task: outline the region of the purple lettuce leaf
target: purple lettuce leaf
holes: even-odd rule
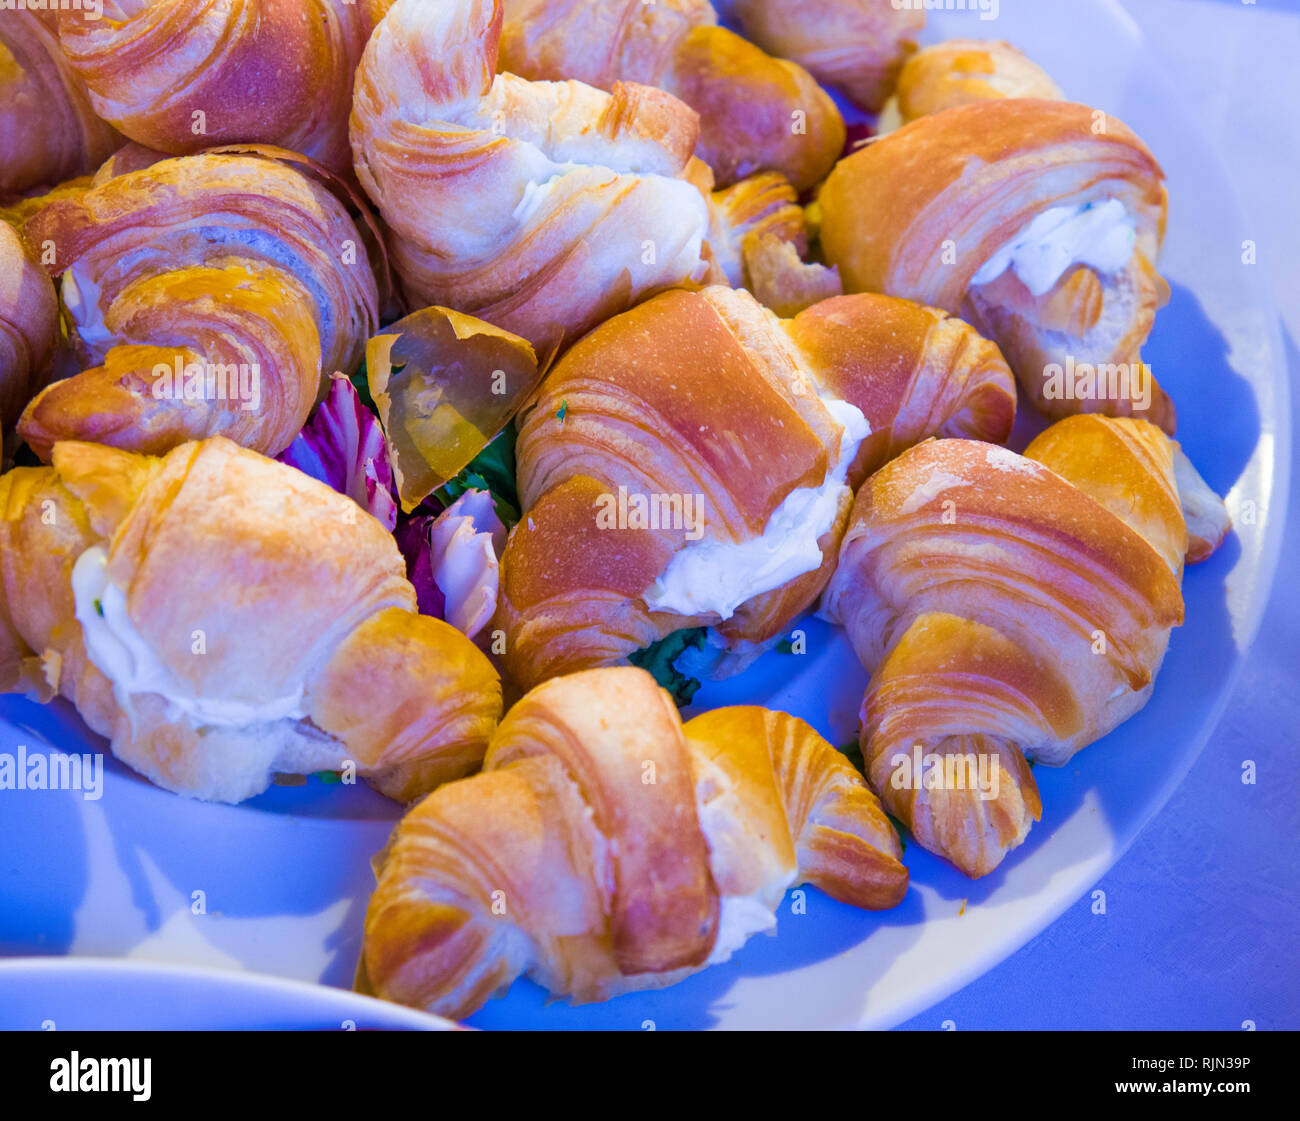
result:
[[[415,588],[419,613],[445,619],[446,605],[445,597],[434,577],[430,533],[437,514],[425,512],[428,508],[427,504],[420,507],[410,515],[402,515],[393,535],[406,562],[408,579]]]
[[[393,474],[387,448],[379,421],[363,404],[349,379],[337,373],[332,375],[329,393],[291,445],[277,458],[351,498],[392,532],[397,524],[397,506],[394,496]]]

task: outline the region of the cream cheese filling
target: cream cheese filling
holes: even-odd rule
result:
[[[756,898],[748,896],[724,896],[720,897],[719,919],[714,944],[706,964],[710,965],[725,962],[755,934],[769,932],[776,928],[777,920],[773,911]]]
[[[130,620],[125,592],[109,579],[107,571],[108,553],[103,545],[88,549],[77,559],[72,572],[75,617],[81,625],[86,651],[91,662],[111,681],[116,701],[123,710],[131,713],[131,697],[153,693],[166,701],[168,720],[186,720],[194,727],[236,727],[305,718],[305,683],[299,683],[289,694],[263,703],[200,696],[164,664]]]
[[[797,488],[773,511],[762,534],[741,543],[705,539],[685,545],[672,559],[666,569],[643,596],[650,609],[689,616],[715,614],[722,620],[729,618],[744,602],[820,567],[824,559],[817,541],[833,526],[849,468],[862,441],[870,434],[870,425],[860,410],[844,400],[824,398],[825,407],[843,428],[837,456],[820,486]]]
[[[1068,270],[1077,264],[1087,265],[1103,275],[1115,274],[1125,268],[1132,257],[1136,243],[1136,223],[1122,202],[1113,198],[1101,203],[1092,202],[1050,208],[1037,216],[995,253],[972,277],[972,285],[989,284],[1010,268],[1036,297],[1051,290]]]

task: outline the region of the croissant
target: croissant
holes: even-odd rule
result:
[[[805,211],[798,204],[793,186],[780,173],[768,172],[750,176],[726,188],[712,191],[709,196],[710,223],[706,251],[711,263],[706,282],[746,288],[763,304],[784,317],[790,317],[819,300],[843,294],[837,271],[802,260],[808,249]]]
[[[820,192],[820,238],[827,260],[838,267],[847,291],[884,291],[957,313],[998,344],[1034,404],[1052,419],[1082,412],[1140,416],[1173,433],[1175,410],[1139,353],[1169,288],[1153,268],[1164,234],[1167,200],[1162,171],[1143,143],[1121,122],[1081,105],[1056,101],[1006,98],[959,106],[919,119],[839,162]]]
[[[393,538],[349,499],[298,471],[218,438],[182,445],[160,459],[93,444],[59,443],[51,467],[15,469],[0,478],[1,635],[0,685],[45,699],[57,693],[72,701],[91,729],[109,738],[116,757],[167,790],[206,800],[235,803],[265,790],[276,772],[307,773],[350,766],[391,797],[407,800],[477,767],[501,711],[500,681],[484,655],[451,625],[414,613],[416,598]]]
[[[925,8],[934,5],[898,0],[733,0],[732,7],[745,35],[769,53],[795,61],[812,73],[819,82],[841,89],[854,103],[872,112],[879,109],[890,92],[902,61],[916,49],[916,36],[925,24]]]
[[[860,774],[801,719],[756,707],[721,708],[682,726],[671,700],[643,670],[626,667],[590,671],[547,682],[517,702],[493,736],[482,774],[441,787],[406,814],[377,863],[378,883],[367,910],[358,987],[395,1001],[455,1017],[466,1016],[525,973],[555,994],[584,1002],[667,985],[730,956],[754,933],[775,928],[775,912],[787,887],[806,881],[859,908],[894,907],[907,890],[898,838]]]
[[[894,92],[881,111],[877,134],[893,131],[917,118],[959,105],[1006,97],[1062,100],[1064,96],[1048,74],[1011,44],[1002,41],[954,39],[921,49],[905,61],[898,76]]]
[[[919,843],[975,878],[991,872],[1041,816],[1040,796],[1026,759],[1059,766],[1145,705],[1173,628],[1183,621],[1181,582],[1185,556],[1208,556],[1227,530],[1227,512],[1171,440],[1149,422],[1092,415],[1069,418],[1044,431],[1021,455],[977,441],[941,440],[919,444],[877,471],[860,491],[821,610],[844,626],[870,678],[862,709],[861,743],[868,779],[890,812],[905,823]],[[1206,511],[1210,537],[1190,538],[1185,508]]]
[[[64,55],[57,34],[57,12],[19,8],[0,12],[0,195],[23,192],[44,185],[54,184],[94,170],[124,139],[93,111],[85,86]]]
[[[0,210],[0,217],[21,231],[28,221],[54,202],[79,198],[87,191],[123,174],[148,167],[170,157],[127,140],[92,172],[65,180],[50,188],[14,199]],[[53,246],[47,246],[41,251],[52,266],[57,265],[57,253],[52,252]]]
[[[47,376],[60,334],[57,298],[48,276],[30,257],[16,231],[4,221],[0,221],[0,423],[6,431],[15,422],[30,398]]]
[[[326,189],[291,166],[259,156],[205,154],[164,160],[46,204],[24,223],[24,239],[62,275],[62,294],[77,336],[84,373],[49,386],[27,407],[18,431],[45,461],[57,440],[91,441],[158,455],[188,440],[219,434],[272,456],[284,450],[301,428],[321,392],[322,373],[354,370],[377,323],[377,287],[361,235],[343,207]]]
[[[339,172],[351,165],[347,131],[355,70],[368,37],[393,0],[240,0],[233,2],[178,0],[103,0],[103,19],[90,19],[81,11],[63,9],[58,18],[59,34],[68,59],[88,87],[95,110],[133,141],[176,156],[230,143],[267,143],[301,153]]]
[[[821,182],[843,149],[846,129],[834,103],[802,66],[768,56],[759,48],[719,25],[710,0],[675,0],[647,5],[643,0],[506,0],[499,68],[530,80],[573,79],[607,90],[620,80],[655,86],[676,96],[700,113],[700,134],[695,153],[712,168],[723,187],[760,170],[778,170],[801,191]]]
[[[712,286],[698,293],[667,292],[602,325],[570,349],[543,381],[535,406],[521,420],[516,450],[522,520],[510,536],[503,558],[497,626],[505,632],[504,660],[511,677],[524,686],[576,669],[616,662],[679,629],[710,624],[736,657],[715,672],[740,670],[817,598],[830,573],[855,484],[900,448],[935,432],[1005,440],[1014,418],[1015,381],[994,346],[942,312],[886,297],[860,295],[822,301],[790,321],[781,321],[744,292]]]
[[[391,228],[391,253],[411,306],[448,306],[523,336],[543,356],[653,290],[701,278],[708,267],[701,255],[710,217],[703,191],[688,178],[699,125],[693,110],[661,90],[619,82],[609,94],[578,82],[529,82],[509,73],[494,76],[502,18],[500,0],[451,0],[438,4],[397,0],[371,37],[358,71],[351,131],[358,177]]]

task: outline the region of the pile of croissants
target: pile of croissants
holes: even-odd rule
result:
[[[278,776],[351,771],[409,807],[377,863],[357,984],[385,998],[461,1017],[523,975],[580,1002],[665,985],[734,953],[752,933],[772,929],[785,890],[805,881],[858,908],[892,908],[909,885],[897,826],[973,878],[992,872],[1042,815],[1030,762],[1060,765],[1143,707],[1182,609],[1183,566],[1209,557],[1230,529],[1226,510],[1175,442],[1175,408],[1140,358],[1168,288],[1155,269],[1166,223],[1166,184],[1154,156],[1120,120],[1067,100],[1048,75],[1011,45],[960,39],[918,49],[922,7],[881,0],[735,0],[724,27],[709,0],[81,0],[0,10],[0,405],[7,471],[0,479],[0,689],[71,702],[121,761],[170,792],[227,803],[258,795]],[[739,673],[812,609],[843,627],[870,680],[861,708],[861,769],[796,716],[743,705],[683,718],[640,654],[691,630],[697,675]],[[394,533],[505,428],[513,435],[518,524],[480,531],[458,506],[439,610],[430,610]],[[346,443],[365,468],[343,489],[305,470],[295,442],[356,384],[370,391],[384,438]],[[997,790],[897,780],[900,757],[991,760]],[[176,390],[189,367],[257,371],[257,397]],[[1061,370],[1135,371],[1127,392],[1059,392]],[[613,496],[657,499],[658,518],[606,519]],[[870,139],[846,139],[845,105],[877,122]]]

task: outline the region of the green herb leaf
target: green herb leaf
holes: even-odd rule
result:
[[[906,828],[901,821],[890,814],[886,813],[887,817],[893,826],[899,838],[901,849],[905,853],[907,845],[906,839],[907,833]]]
[[[865,773],[865,764],[859,741],[856,739],[838,746],[837,750],[846,756],[852,765],[861,773]]]
[[[557,417],[562,424],[567,415],[567,400],[562,400],[561,404],[556,414]]]
[[[379,416],[378,408],[371,395],[368,379],[366,363],[364,358],[359,369],[349,379],[358,394],[362,404],[377,417]]]
[[[859,740],[856,739],[838,746],[837,750],[844,754],[856,769],[865,775],[865,763]],[[886,811],[886,815],[898,835],[902,850],[906,851],[906,830],[902,822]]]
[[[684,650],[690,648],[703,649],[708,629],[701,627],[679,630],[629,656],[629,661],[650,673],[661,687],[668,691],[677,705],[682,708],[690,703],[701,683],[698,679],[686,676],[675,668],[674,663]]]
[[[515,465],[515,432],[513,424],[509,424],[464,468],[434,494],[446,507],[467,490],[474,489],[484,490],[491,494],[498,515],[509,530],[520,518]]]

